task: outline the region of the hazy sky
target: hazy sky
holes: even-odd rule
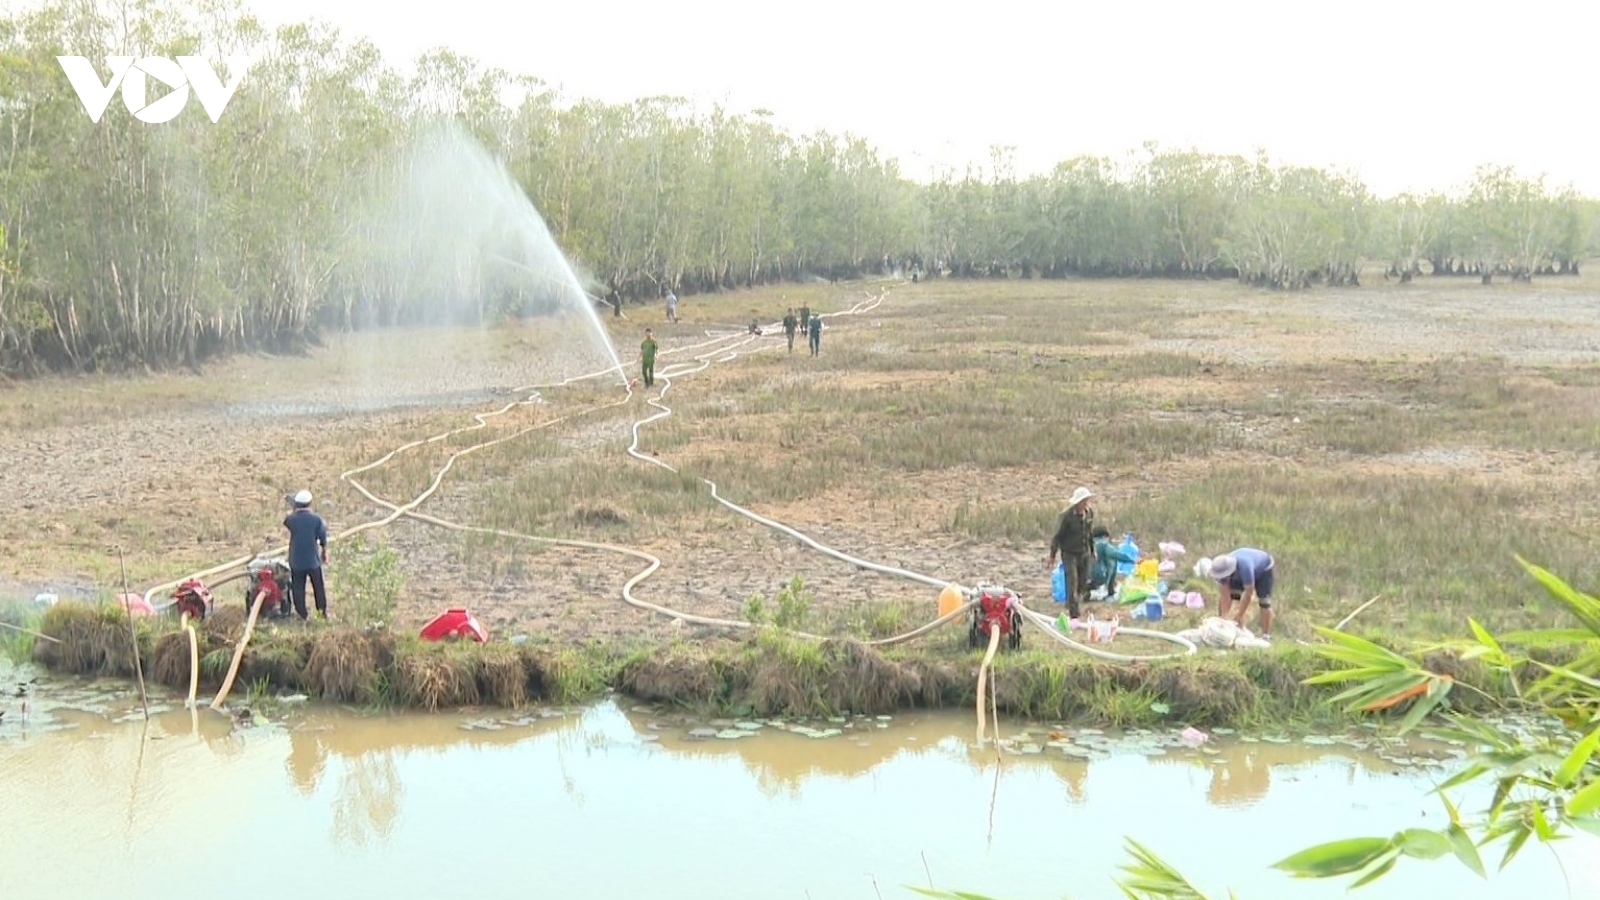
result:
[[[1246,153],[1262,146],[1280,160],[1354,168],[1380,193],[1452,186],[1483,162],[1508,163],[1600,196],[1600,141],[1596,140],[1595,66],[1586,62],[1600,37],[1600,3],[1528,0],[1485,7],[1437,0],[1102,2],[989,0],[967,3],[819,0],[777,4],[715,0],[516,2],[512,0],[250,0],[269,24],[318,16],[404,59],[440,43],[495,65],[534,75],[571,93],[615,101],[668,93],[724,102],[737,109],[769,108],[781,124],[802,131],[818,127],[861,134],[917,176],[936,165],[987,159],[991,144],[1014,144],[1021,173],[1047,170],[1060,159],[1083,153],[1120,154],[1153,139],[1164,145]]]

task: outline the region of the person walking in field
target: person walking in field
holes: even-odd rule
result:
[[[658,345],[653,336],[653,330],[646,328],[645,337],[641,345],[641,372],[645,387],[653,387],[654,381],[654,371]]]
[[[1262,639],[1269,640],[1273,619],[1272,598],[1274,587],[1274,558],[1268,553],[1257,548],[1242,547],[1214,558],[1198,560],[1195,571],[1200,577],[1219,582],[1219,617],[1232,620],[1242,628],[1252,597],[1260,607],[1259,622]],[[1239,603],[1236,614],[1229,616],[1234,602]]]
[[[669,289],[666,299],[666,308],[667,318],[669,322],[676,324],[678,320],[677,313],[677,299],[674,292]]]
[[[324,520],[309,509],[313,495],[307,490],[301,490],[292,498],[293,508],[283,523],[289,534],[289,564],[291,572],[291,595],[295,612],[302,622],[309,618],[306,603],[306,586],[309,579],[314,594],[315,606],[321,618],[327,619],[327,600],[323,568],[327,562],[327,532]],[[280,606],[280,617],[287,618],[288,610]]]
[[[823,327],[821,316],[812,319],[810,323],[809,336],[810,356],[817,357],[820,353],[820,344]]]
[[[1088,594],[1093,558],[1094,513],[1089,501],[1095,496],[1087,487],[1080,486],[1074,491],[1061,515],[1056,532],[1052,537],[1046,570],[1053,572],[1058,554],[1065,568],[1066,603],[1070,619],[1079,619],[1081,611],[1080,603]]]
[[[783,320],[783,327],[787,338],[788,350],[792,355],[798,323],[798,319],[792,306],[788,310]]]
[[[809,305],[803,305],[800,311],[799,324],[799,329],[801,334],[807,334],[812,316]]]

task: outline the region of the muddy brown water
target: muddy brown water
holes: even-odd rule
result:
[[[1290,881],[1268,864],[1317,841],[1440,825],[1440,806],[1426,794],[1460,747],[1387,741],[1370,731],[1324,737],[1214,735],[1202,749],[1182,745],[1175,730],[1125,734],[1009,721],[1002,731],[1012,742],[996,783],[995,753],[974,751],[974,718],[950,713],[792,722],[705,720],[619,701],[584,708],[442,715],[364,715],[346,710],[273,703],[248,727],[207,709],[192,713],[163,694],[147,729],[126,686],[69,682],[36,686],[27,718],[8,687],[0,721],[0,898],[167,900],[175,893],[240,898],[327,897],[436,898],[440,897],[729,898],[911,898],[927,882],[1010,900],[1112,898],[1125,835],[1169,858],[1214,897],[1235,889],[1241,899],[1346,897],[1342,884]],[[1584,837],[1563,848],[1567,879],[1550,853],[1532,847],[1507,871],[1481,882],[1452,861],[1408,864],[1360,894],[1372,900],[1444,895],[1453,899],[1600,897],[1600,842]]]

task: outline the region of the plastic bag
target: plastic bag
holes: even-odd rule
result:
[[[1131,533],[1125,533],[1123,539],[1118,548],[1128,558],[1136,560],[1139,556],[1139,549]],[[1131,562],[1119,562],[1116,566],[1117,575],[1126,576],[1131,575],[1134,571],[1135,564]]]
[[[1052,575],[1052,593],[1055,603],[1064,604],[1067,599],[1066,578],[1065,574],[1064,563],[1057,563]]]
[[[1247,629],[1230,620],[1214,617],[1209,617],[1203,621],[1199,629],[1195,629],[1197,640],[1191,637],[1191,642],[1219,649],[1254,649],[1270,647],[1270,643],[1257,637]]]

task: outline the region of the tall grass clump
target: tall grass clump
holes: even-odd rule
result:
[[[126,677],[135,674],[135,660],[127,612],[116,605],[62,601],[46,610],[39,622],[39,631],[57,638],[60,643],[36,640],[33,647],[33,659],[53,670],[84,675]],[[133,631],[137,636],[140,656],[147,659],[154,645],[152,626],[149,619],[135,618]]]

